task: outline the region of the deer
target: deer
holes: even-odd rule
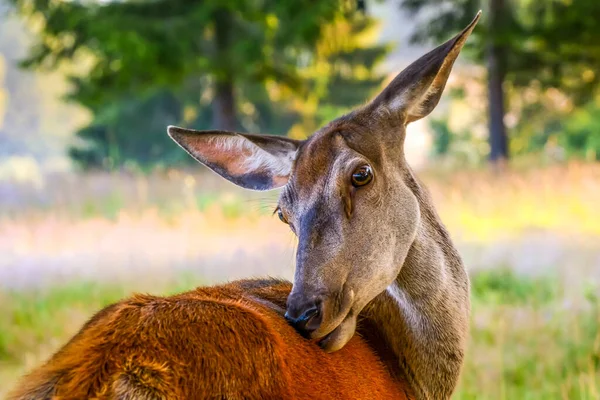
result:
[[[469,278],[460,256],[433,205],[430,195],[407,163],[403,149],[407,125],[428,115],[437,106],[455,61],[480,16],[480,12],[462,32],[409,65],[370,102],[333,121],[305,140],[215,130],[202,132],[169,125],[168,135],[196,160],[234,184],[253,191],[281,188],[276,213],[298,238],[293,282],[275,279],[245,279],[166,297],[138,294],[98,311],[70,340],[44,364],[24,377],[8,399],[448,399],[457,386],[466,350],[470,313]]]

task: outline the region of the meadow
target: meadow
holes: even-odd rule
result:
[[[15,382],[18,376],[50,356],[98,309],[133,292],[174,293],[198,286],[242,277],[271,275],[292,278],[295,238],[272,214],[278,193],[244,192],[208,173],[170,170],[143,175],[133,173],[42,176],[24,181],[0,180],[0,398]],[[472,285],[472,313],[470,346],[456,399],[600,399],[600,165],[573,163],[561,166],[518,168],[500,175],[487,171],[423,171],[420,175],[430,189],[438,209],[468,266]]]

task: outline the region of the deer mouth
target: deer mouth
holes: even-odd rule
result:
[[[357,313],[353,312],[354,302],[355,298],[353,290],[346,287],[342,290],[339,295],[327,302],[329,304],[324,313],[323,322],[319,328],[314,332],[312,336],[323,349],[328,352],[333,352],[340,349],[350,340],[354,333],[356,328],[356,317]]]
[[[355,333],[356,327],[356,322],[357,318],[353,315],[348,314],[340,324],[329,333],[318,339],[317,342],[321,348],[327,352],[334,352],[339,350],[345,346]]]

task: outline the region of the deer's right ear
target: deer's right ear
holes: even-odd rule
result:
[[[208,131],[199,131],[169,126],[168,133],[170,137],[195,159],[226,179],[235,184],[248,189],[259,190],[268,190],[280,187],[286,184],[291,173],[298,148],[302,142],[284,137],[264,135],[255,135],[216,130]]]
[[[480,17],[482,11],[479,11],[472,22],[461,32],[456,36],[415,61],[400,73],[368,106],[373,110],[386,112],[378,114],[383,115],[395,114],[401,115],[407,123],[423,118],[431,112],[439,102],[453,65],[468,37],[472,32]]]

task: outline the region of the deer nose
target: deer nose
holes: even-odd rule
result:
[[[315,302],[311,302],[297,306],[295,303],[288,302],[288,308],[285,314],[286,319],[302,336],[309,338],[311,333],[315,331],[322,323],[322,316],[320,303]]]

